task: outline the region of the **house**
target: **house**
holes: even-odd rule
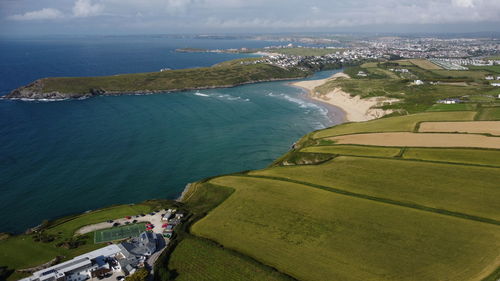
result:
[[[422,85],[425,83],[421,80],[415,80],[414,83],[416,85]]]
[[[23,281],[81,281],[100,276],[109,272],[122,270],[117,264],[114,259],[122,250],[116,245],[110,245],[76,257],[70,260],[42,270],[34,272],[32,276],[20,280]]]
[[[455,104],[463,102],[459,99],[447,98],[449,99],[439,100],[438,99],[437,103],[446,104]]]
[[[490,75],[489,75],[484,78],[487,80],[494,80],[494,77]]]
[[[129,253],[140,259],[141,257],[143,258],[147,257],[151,255],[156,251],[157,243],[155,234],[151,232],[142,232],[139,236],[131,239],[127,242],[123,242],[118,245],[122,251]]]
[[[492,83],[489,85],[493,86],[500,87],[500,83]]]
[[[368,75],[363,71],[359,71],[357,74],[357,76],[365,77]]]

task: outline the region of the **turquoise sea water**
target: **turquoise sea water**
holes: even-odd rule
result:
[[[206,177],[245,170],[262,168],[287,151],[293,142],[309,131],[332,125],[335,121],[328,117],[326,107],[305,100],[303,91],[287,85],[288,82],[270,82],[232,88],[150,95],[109,96],[76,101],[40,102],[0,101],[0,231],[19,232],[44,220],[114,204],[138,202],[153,198],[177,198],[186,184]],[[189,46],[206,47],[242,47],[257,43],[249,41],[217,42],[202,40],[188,42],[166,39],[166,58],[179,68],[191,66],[190,57],[167,51],[171,48]],[[120,72],[131,72],[132,67],[144,71],[158,69],[160,65],[153,62],[158,54],[138,48],[125,53],[118,61]],[[61,75],[89,73],[102,74],[113,74],[113,65],[106,65],[106,70],[99,69],[100,63],[92,53],[73,59],[87,61],[89,65],[96,65],[85,69],[56,59]],[[18,60],[10,59],[8,63],[0,63],[1,72],[7,73],[9,68],[21,72],[31,68],[12,66],[17,63],[27,65],[36,63],[19,56]],[[197,66],[209,65],[229,58],[213,54],[198,54]],[[55,71],[50,64],[41,69],[21,76],[32,79],[49,75]],[[9,73],[10,80],[2,78],[3,89],[7,91],[18,86],[22,79]],[[332,75],[335,71],[317,73],[314,79]],[[141,43],[133,42],[133,49],[148,40],[141,37]],[[330,110],[334,117],[341,118],[340,113]],[[92,46],[97,52],[102,52],[102,46]],[[143,58],[139,64],[133,52]],[[39,50],[53,55],[54,50]],[[1,51],[8,44],[2,41]],[[115,47],[125,44],[122,39]],[[46,46],[57,46],[46,41]]]

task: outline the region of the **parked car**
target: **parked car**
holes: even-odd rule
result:
[[[144,217],[146,215],[144,214],[140,214],[141,217]]]
[[[109,220],[106,222],[110,223],[113,223],[113,220]]]
[[[121,224],[117,222],[116,221],[113,225],[113,227],[119,226]]]
[[[124,280],[125,278],[125,276],[117,276],[116,279],[119,280]]]
[[[137,220],[133,220],[132,223],[137,223],[138,221]]]

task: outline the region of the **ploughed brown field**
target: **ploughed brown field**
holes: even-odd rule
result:
[[[483,133],[495,135],[500,135],[500,121],[472,121],[470,122],[425,122],[421,123],[419,128],[419,132],[449,132],[472,133]]]
[[[357,134],[340,136],[329,138],[331,140],[336,141],[337,144],[354,144],[363,145],[386,146],[411,147],[466,147],[487,148],[500,149],[500,137],[491,137],[482,135],[462,134],[430,133],[391,132],[386,133],[379,133]]]

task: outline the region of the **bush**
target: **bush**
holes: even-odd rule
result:
[[[148,280],[149,272],[144,268],[142,268],[138,270],[133,274],[127,277],[126,276],[126,281],[144,281]]]

